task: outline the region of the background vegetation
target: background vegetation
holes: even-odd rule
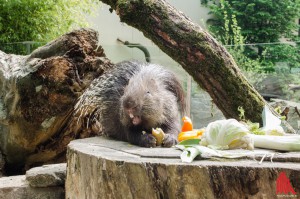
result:
[[[300,10],[300,0],[287,0],[283,1],[263,0],[246,0],[242,1],[238,0],[201,0],[202,4],[210,8],[211,19],[207,20],[208,28],[212,35],[225,45],[251,83],[264,96],[274,96],[272,97],[298,102],[300,101],[300,89],[293,89],[294,86],[300,85],[300,81],[299,77],[300,71],[300,30],[299,26]]]
[[[226,45],[236,59],[240,67],[246,71],[273,72],[277,70],[280,72],[291,72],[293,68],[300,68],[299,25],[297,21],[300,17],[300,0],[287,0],[283,1],[261,0],[247,0],[243,1],[237,0],[202,0],[202,4],[210,8],[212,17],[207,23],[212,34],[221,42]],[[284,37],[285,43],[279,41]],[[279,65],[283,66],[278,68]]]
[[[35,47],[51,40],[67,32],[76,27],[83,27],[87,25],[85,14],[90,14],[93,10],[95,4],[98,0],[0,0],[0,42],[2,50],[9,53],[26,54],[27,52],[22,44],[18,47],[23,47],[23,49],[17,48],[16,49],[18,42],[31,41],[35,41],[34,46]],[[26,43],[31,45],[33,43]]]

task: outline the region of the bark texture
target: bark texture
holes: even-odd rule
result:
[[[284,189],[277,188],[277,184],[285,182],[278,180],[280,173],[284,172],[291,186],[297,195],[291,195],[296,198],[300,190],[300,183],[299,153],[290,153],[296,162],[290,162],[284,155],[280,163],[275,154],[272,162],[265,161],[261,164],[253,159],[243,159],[226,161],[226,159],[219,159],[218,161],[208,160],[196,160],[191,164],[182,163],[179,157],[181,152],[173,148],[157,148],[145,149],[134,146],[128,146],[128,143],[109,140],[102,138],[90,138],[80,140],[72,141],[68,147],[67,178],[65,186],[66,188],[66,198],[70,199],[81,198],[119,198],[130,199],[134,198],[145,199],[160,199],[167,198],[172,199],[179,198],[192,199],[197,198],[218,199],[237,198],[241,199],[274,198],[280,198],[285,196]],[[292,193],[285,193],[288,195]]]
[[[67,145],[70,140],[66,134],[72,132],[72,139],[76,138],[79,133],[78,127],[81,123],[73,121],[72,111],[77,99],[82,93],[92,80],[101,75],[105,69],[112,65],[106,58],[100,47],[97,52],[98,37],[98,33],[89,29],[82,29],[67,34],[34,51],[30,56],[21,56],[9,54],[0,51],[0,87],[2,90],[0,96],[0,130],[1,128],[0,141],[1,149],[6,158],[8,167],[15,169],[24,166],[25,162],[30,163],[48,160],[58,155],[61,151],[65,151]],[[43,154],[28,158],[29,154],[38,154],[43,151]],[[89,136],[90,131],[87,135],[82,134],[81,136]],[[56,143],[52,146],[50,143]]]
[[[128,1],[120,0],[100,0],[111,6],[112,9],[116,11],[122,21],[136,28],[141,31],[167,54],[181,65],[194,79],[201,87],[209,93],[214,102],[227,118],[234,118],[239,119],[238,107],[241,106],[245,109],[246,118],[254,122],[261,122],[261,113],[265,103],[263,99],[253,87],[249,83],[240,71],[229,53],[208,33],[199,26],[195,24],[181,12],[174,8],[164,0],[132,0]]]

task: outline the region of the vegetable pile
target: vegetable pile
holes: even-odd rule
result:
[[[271,154],[271,152],[263,151],[264,154],[258,150],[254,150],[254,148],[260,148],[284,151],[300,151],[300,135],[292,135],[286,134],[281,126],[281,120],[272,114],[268,107],[265,106],[262,114],[263,118],[263,127],[259,128],[259,123],[244,122],[240,122],[234,119],[219,120],[209,123],[207,127],[202,129],[193,129],[193,125],[191,119],[185,116],[183,120],[182,132],[178,136],[178,141],[180,142],[176,147],[182,150],[181,159],[184,162],[192,162],[195,157],[199,155],[204,158],[218,157],[229,158],[237,158],[259,154],[265,155]],[[227,149],[242,149],[238,152],[233,152]]]

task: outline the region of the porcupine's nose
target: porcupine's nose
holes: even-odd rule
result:
[[[140,114],[139,115],[137,108],[138,110],[136,102],[131,98],[130,97],[126,99],[123,102],[123,106],[125,111],[131,120],[133,125],[139,125],[141,123],[141,119]]]

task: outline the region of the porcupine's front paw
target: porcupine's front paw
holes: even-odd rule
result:
[[[178,142],[176,137],[172,135],[168,134],[165,134],[164,141],[163,139],[162,147],[171,147],[177,144]]]
[[[148,148],[157,146],[156,145],[156,139],[153,135],[145,133],[146,134],[141,135],[139,145],[143,147],[147,147]]]

